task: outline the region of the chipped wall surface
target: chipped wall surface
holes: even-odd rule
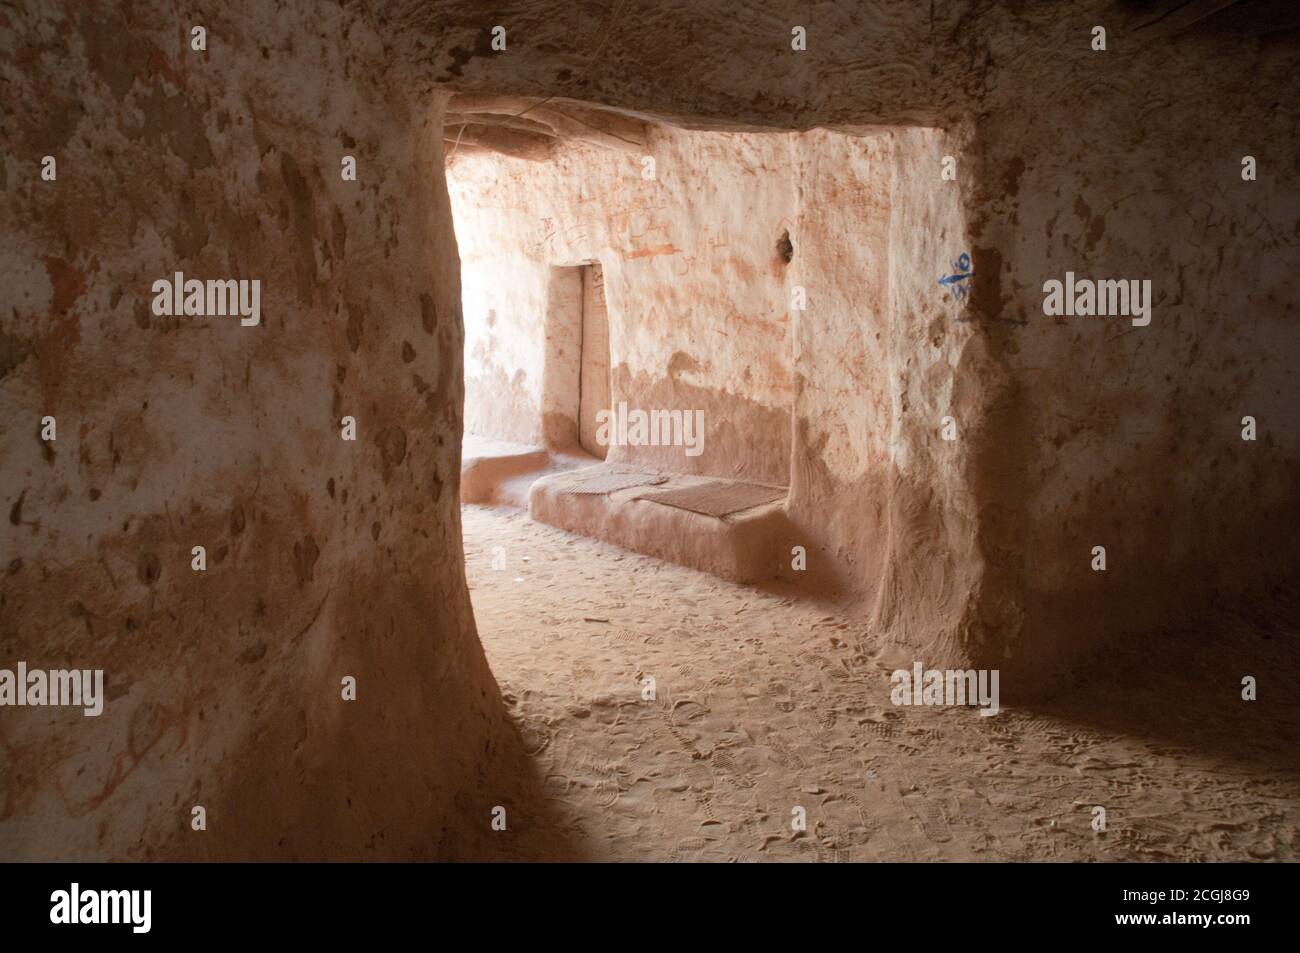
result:
[[[801,277],[811,290],[808,310],[800,315],[800,389],[796,407],[796,479],[792,483],[790,513],[840,587],[865,597],[873,619],[896,637],[952,653],[969,610],[972,585],[980,569],[973,538],[976,522],[966,472],[970,442],[943,439],[944,420],[963,418],[961,368],[980,344],[965,316],[965,297],[937,282],[968,247],[959,191],[936,186],[932,172],[946,155],[963,155],[962,133],[905,128],[863,140],[815,132],[800,169],[800,231],[808,249]]]
[[[414,97],[382,68],[383,44],[367,25],[334,9],[295,3],[181,16],[168,7],[33,6],[3,11],[3,165],[0,432],[5,520],[0,532],[0,654],[6,666],[105,669],[108,701],[99,718],[66,708],[5,708],[0,719],[0,855],[8,859],[91,858],[421,857],[474,855],[474,832],[486,829],[485,779],[501,775],[494,804],[518,785],[499,697],[475,635],[463,574],[457,493],[462,383],[457,258],[443,181],[438,97]],[[245,328],[236,317],[156,316],[151,283],[179,271],[191,277],[261,280],[261,324]],[[189,49],[190,22],[207,26],[208,51]],[[358,181],[342,181],[341,156],[357,157]],[[40,158],[57,156],[57,180],[41,181]],[[38,438],[43,415],[57,417],[57,440]],[[356,417],[357,441],[341,440],[342,416]],[[191,830],[192,806],[206,808],[208,830]],[[206,547],[207,571],[190,568],[195,545]],[[356,678],[356,701],[342,700],[343,677]]]
[[[1001,509],[987,525],[1019,580],[1023,623],[1006,622],[1004,650],[1027,678],[1062,669],[1082,650],[1118,636],[1151,630],[1208,601],[1267,596],[1273,583],[1294,577],[1300,454],[1295,377],[1300,204],[1294,110],[1259,92],[1295,84],[1278,41],[1248,39],[1221,22],[1216,30],[1177,38],[1137,35],[1113,40],[1115,56],[1095,66],[1078,53],[1038,91],[1034,124],[1027,129],[1008,111],[983,120],[975,248],[984,320],[1010,376],[1014,403],[989,433],[1005,450],[988,474],[1016,492],[1016,517]],[[1127,317],[1050,317],[1043,314],[1043,282],[1069,272],[1095,279],[1150,279],[1153,302],[1148,326],[1137,326]],[[1206,63],[1204,84],[1176,86],[1167,81],[1192,59]],[[1242,180],[1242,157],[1255,156],[1261,168],[1256,182]],[[1107,571],[1090,570],[1095,546],[1106,547]],[[1258,422],[1258,440],[1241,439],[1246,415]],[[1067,41],[1063,26],[1045,27],[1044,40]],[[1087,108],[1053,111],[1051,102],[1079,102]],[[989,486],[989,507],[1000,489]]]

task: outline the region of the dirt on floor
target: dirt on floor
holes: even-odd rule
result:
[[[1300,704],[1280,674],[1297,668],[1293,598],[1247,615],[1223,610],[1186,631],[1163,632],[1135,650],[1114,654],[1070,683],[1050,705],[1004,706],[991,718],[972,707],[904,707],[891,704],[888,654],[864,621],[807,600],[739,585],[533,522],[519,510],[466,506],[463,511],[467,569],[479,634],[526,748],[535,759],[550,832],[530,832],[565,856],[601,860],[708,861],[926,861],[930,860],[1185,861],[1296,860],[1300,855]],[[1258,701],[1241,700],[1241,679],[1258,679]]]

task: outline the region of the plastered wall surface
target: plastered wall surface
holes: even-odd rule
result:
[[[461,398],[458,266],[443,183],[439,98],[415,95],[381,69],[383,43],[369,26],[335,9],[291,2],[273,10],[210,8],[179,17],[169,5],[22,6],[1,12],[4,80],[0,287],[0,448],[5,516],[0,532],[0,651],[8,666],[104,668],[107,700],[98,718],[67,708],[6,708],[0,724],[0,856],[10,859],[90,858],[417,857],[473,855],[475,831],[486,830],[485,786],[506,796],[518,784],[499,698],[475,634],[463,577],[457,493]],[[179,271],[194,277],[261,280],[261,324],[245,327],[237,317],[155,316],[151,283]],[[189,48],[191,16],[209,31],[206,53]],[[41,181],[39,159],[57,156],[57,180]],[[341,179],[341,156],[357,158],[357,181]],[[57,439],[39,439],[44,415],[57,418]],[[342,416],[356,418],[356,442],[341,440]],[[192,570],[193,546],[206,547],[207,571]],[[206,808],[207,831],[192,830],[193,806]],[[343,677],[356,679],[356,701],[342,700]]]
[[[1065,667],[1078,647],[1159,628],[1205,602],[1267,601],[1273,584],[1295,578],[1297,479],[1300,475],[1300,428],[1296,427],[1297,294],[1293,276],[1300,265],[1294,109],[1260,90],[1286,83],[1281,39],[1246,39],[1222,23],[1215,33],[1123,45],[1118,56],[1094,71],[1079,57],[1043,84],[1035,122],[1026,130],[1008,112],[983,122],[985,173],[975,217],[976,269],[999,274],[999,282],[981,285],[981,306],[1011,376],[1004,420],[990,430],[1012,453],[988,475],[1005,472],[1013,458],[1020,472],[997,480],[1014,492],[1015,518],[1003,511],[988,524],[1023,587],[1023,624],[1005,649],[1028,676]],[[1042,310],[1042,282],[1069,272],[1093,279],[1150,279],[1153,302],[1148,326],[1123,317],[1047,317]],[[1193,93],[1166,80],[1192,56],[1215,63]],[[1253,182],[1242,178],[1243,156],[1254,156],[1260,172]],[[1107,571],[1092,572],[1094,546],[1106,547]],[[1052,101],[1085,102],[1086,111],[1049,111]],[[1241,439],[1246,416],[1255,418],[1256,440]]]

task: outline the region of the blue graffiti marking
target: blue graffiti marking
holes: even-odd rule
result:
[[[972,263],[968,254],[964,253],[951,265],[954,273],[937,279],[940,285],[951,287],[954,298],[960,299],[966,297],[969,291],[969,284],[961,283],[974,276],[970,269]]]

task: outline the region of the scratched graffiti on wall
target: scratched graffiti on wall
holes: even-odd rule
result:
[[[939,284],[948,288],[952,293],[954,300],[963,300],[969,293],[970,283],[967,279],[973,278],[970,256],[966,253],[962,253],[956,261],[952,263],[952,274],[943,276],[938,279]]]

